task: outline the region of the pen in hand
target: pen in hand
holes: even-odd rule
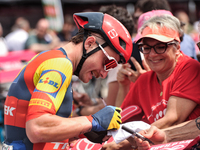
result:
[[[131,129],[126,127],[126,125],[125,127],[123,124],[122,129],[130,133],[131,134],[132,134],[137,137],[143,140],[144,141],[148,141],[149,143],[154,145],[154,143],[140,134],[139,133],[134,131],[134,130]]]

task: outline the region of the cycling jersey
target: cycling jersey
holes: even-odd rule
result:
[[[51,50],[40,53],[35,56],[20,72],[11,85],[5,102],[4,115],[4,120],[6,137],[5,142],[7,144],[19,143],[24,144],[27,150],[56,149],[62,149],[67,144],[67,140],[59,142],[44,143],[40,143],[34,144],[30,142],[26,134],[25,127],[26,121],[36,118],[42,115],[47,113],[64,117],[70,117],[72,110],[72,105],[73,97],[72,93],[71,80],[73,72],[73,68],[72,64],[67,55],[64,49],[61,48],[57,50]],[[18,147],[14,146],[14,150]]]

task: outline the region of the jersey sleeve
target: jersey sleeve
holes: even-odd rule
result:
[[[68,87],[71,82],[72,74],[72,65],[70,61],[68,59],[64,58],[53,58],[55,59],[50,59],[45,61],[38,67],[34,76],[34,80],[35,88],[32,95],[29,105],[27,116],[27,121],[34,118],[38,117],[46,113],[55,114],[58,110],[61,105],[66,92]]]

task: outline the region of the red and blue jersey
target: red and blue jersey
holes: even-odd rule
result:
[[[40,53],[33,58],[20,72],[11,85],[5,102],[4,113],[4,120],[5,130],[6,136],[5,143],[9,144],[15,141],[22,141],[25,145],[27,150],[54,149],[61,149],[64,145],[55,145],[55,143],[45,143],[35,144],[31,143],[27,137],[26,133],[25,128],[26,121],[36,118],[42,115],[47,113],[64,117],[71,117],[73,96],[72,93],[71,80],[73,72],[73,68],[72,64],[67,55],[64,49],[61,48],[57,50],[51,50]],[[67,141],[61,141],[64,143],[68,142]]]

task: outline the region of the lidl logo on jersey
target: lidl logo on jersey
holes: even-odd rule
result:
[[[36,87],[37,89],[37,90],[50,93],[54,93],[58,91],[62,84],[63,83],[61,74],[57,71],[49,71],[45,73],[44,73],[40,79]]]

